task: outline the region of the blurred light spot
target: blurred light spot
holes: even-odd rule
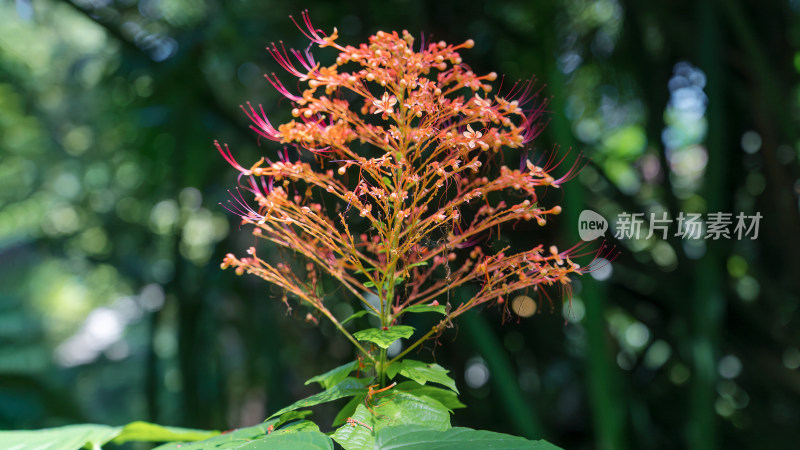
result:
[[[539,392],[541,385],[541,381],[539,376],[537,372],[530,368],[526,368],[521,370],[518,378],[518,382],[521,389],[525,392]]]
[[[120,165],[116,172],[115,181],[121,188],[128,190],[135,189],[141,183],[142,177],[142,172],[137,163],[129,161]]]
[[[177,204],[172,198],[158,203],[151,209],[150,221],[151,227],[156,233],[163,234],[169,234],[173,232],[177,223],[179,217]]]
[[[734,255],[728,258],[727,264],[727,268],[729,273],[731,277],[736,278],[740,278],[746,275],[748,270],[748,263],[744,258],[739,255]]]
[[[691,374],[689,369],[685,365],[678,363],[673,366],[670,370],[669,374],[669,378],[672,383],[677,385],[681,385],[685,383],[689,380]]]
[[[642,175],[645,180],[652,183],[659,182],[662,177],[661,168],[661,162],[658,156],[651,153],[643,156],[639,161],[639,163]]]
[[[656,370],[663,366],[668,361],[671,356],[672,350],[668,343],[662,340],[656,340],[648,349],[644,356],[643,363],[645,367],[652,370]]]
[[[762,173],[754,172],[748,175],[745,180],[745,186],[749,194],[753,196],[757,196],[763,192],[766,186],[766,182],[765,178]]]
[[[734,404],[732,400],[728,398],[720,397],[715,400],[714,407],[715,405],[715,411],[721,416],[727,418],[733,415],[736,409]]]
[[[654,261],[665,271],[671,271],[677,268],[677,256],[671,245],[664,241],[660,240],[654,244],[651,251],[651,255]]]
[[[639,322],[634,322],[628,326],[625,332],[625,339],[630,346],[637,349],[644,347],[647,343],[649,341],[650,335],[649,329],[643,324]]]
[[[99,227],[92,227],[81,233],[79,239],[79,244],[82,250],[91,255],[106,255],[110,253],[112,247],[109,239],[103,228]]]
[[[576,95],[572,95],[568,97],[565,107],[565,115],[571,120],[576,120],[582,116],[585,110],[585,106],[584,103],[580,97]]]
[[[789,347],[783,352],[782,361],[785,367],[791,370],[796,370],[794,369],[800,368],[800,350],[795,347]]]
[[[560,57],[557,62],[558,67],[561,72],[565,74],[569,74],[576,70],[580,65],[583,60],[581,56],[577,53],[573,52],[568,52]]]
[[[389,357],[393,357],[400,353],[401,352],[403,348],[403,344],[401,339],[397,339],[389,346],[387,350],[387,354]]]
[[[178,197],[181,207],[188,209],[193,211],[198,209],[202,203],[202,196],[201,192],[197,189],[192,187],[188,187],[181,190]]]
[[[518,316],[526,318],[531,316],[535,313],[537,309],[537,305],[535,301],[530,297],[525,295],[520,295],[513,298],[511,302],[511,307],[515,314],[519,315]]]
[[[165,371],[164,376],[164,386],[167,391],[175,393],[180,392],[183,388],[181,375],[180,370],[176,367],[171,367]]]
[[[19,18],[25,21],[30,21],[33,17],[34,10],[31,4],[30,0],[16,0],[15,5],[16,3],[16,10]]]
[[[81,190],[81,185],[76,175],[70,172],[61,172],[55,179],[53,183],[53,189],[55,193],[65,198],[74,198]]]
[[[71,129],[65,134],[62,140],[62,144],[65,151],[69,154],[75,156],[79,156],[88,150],[92,144],[93,140],[93,134],[90,128],[85,126],[79,126]]]
[[[756,300],[760,292],[760,286],[757,280],[751,276],[745,276],[737,281],[736,286],[736,290],[741,299],[748,302]]]
[[[742,134],[741,141],[741,146],[744,151],[749,154],[754,154],[761,148],[762,144],[762,138],[757,132],[752,130],[749,130]]]
[[[682,245],[684,252],[689,259],[700,259],[706,252],[706,245],[704,240],[698,239],[682,239]]]
[[[584,318],[585,314],[585,307],[584,303],[580,297],[573,296],[571,300],[564,303],[562,309],[562,314],[565,319],[571,323],[578,323]]]
[[[169,359],[177,354],[178,344],[177,339],[174,332],[167,328],[159,328],[153,339],[153,350],[158,357],[162,359]]]
[[[154,87],[153,78],[148,75],[143,75],[136,78],[133,82],[133,86],[138,96],[146,98],[153,94]]]
[[[722,357],[718,363],[718,371],[721,377],[728,379],[732,379],[740,375],[742,368],[742,364],[738,357],[734,355],[727,355]]]
[[[617,353],[616,360],[617,364],[621,369],[626,370],[630,370],[634,368],[636,361],[636,357],[628,351],[622,350]]]
[[[477,389],[483,386],[488,382],[490,375],[489,370],[482,358],[477,357],[469,360],[465,371],[465,380],[470,388]]]
[[[602,281],[610,278],[613,273],[613,267],[610,261],[603,258],[599,258],[595,264],[593,264],[594,269],[589,272],[590,274],[595,280]]]
[[[162,287],[157,284],[148,284],[142,288],[141,292],[137,298],[142,309],[149,312],[156,311],[162,308],[164,303],[164,292]]]
[[[116,361],[122,360],[126,358],[130,355],[130,350],[127,341],[123,340],[119,340],[110,346],[103,352],[107,358],[111,360]]]

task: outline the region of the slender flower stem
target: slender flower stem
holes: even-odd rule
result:
[[[361,352],[374,364],[377,363],[375,359],[341,324],[325,307],[319,309],[336,327],[346,338],[352,342],[357,349]]]

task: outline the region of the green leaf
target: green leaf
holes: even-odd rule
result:
[[[447,375],[448,371],[441,366],[435,363],[429,364],[414,360],[407,359],[391,365],[387,368],[387,372],[393,377],[390,373],[399,373],[404,376],[424,385],[428,381],[443,385],[458,393],[454,380]],[[395,364],[400,364],[390,372],[389,371]]]
[[[211,448],[220,450],[227,449],[239,449],[253,442],[268,436],[267,431],[269,426],[274,426],[279,420],[275,419],[253,426],[234,430],[230,432],[226,432],[212,438],[191,443],[175,443],[165,444],[156,448],[156,450],[203,450]]]
[[[438,430],[445,430],[450,427],[449,412],[441,403],[429,397],[412,395],[406,392],[391,390],[380,399],[372,399],[370,409],[363,402],[358,405],[352,417],[356,421],[350,424],[346,423],[334,432],[333,439],[347,450],[373,449],[375,442],[375,433],[383,428],[394,425],[409,424],[425,425]]]
[[[352,398],[337,414],[332,424],[333,427],[337,427],[345,424],[347,418],[353,416],[356,409],[359,404],[365,400],[366,394],[362,395],[357,395]]]
[[[365,387],[373,380],[368,378],[363,379],[347,378],[332,387],[324,391],[293,403],[292,405],[286,407],[271,415],[268,419],[279,416],[287,412],[328,402],[341,398],[353,396],[364,392]]]
[[[422,385],[414,381],[406,381],[396,385],[394,389],[407,392],[413,395],[424,395],[434,399],[440,402],[447,408],[451,410],[463,408],[467,406],[460,402],[456,393],[452,391],[429,385]]]
[[[295,421],[301,420],[308,416],[312,414],[312,411],[306,410],[302,411],[292,411],[281,415],[278,419],[273,425],[275,429],[279,429],[281,427],[285,424]],[[291,426],[286,429],[291,427]]]
[[[318,427],[314,423],[307,421],[294,422],[285,428],[268,433],[269,426],[277,424],[277,419],[254,426],[235,430],[231,432],[222,434],[207,440],[190,443],[173,443],[160,446],[155,450],[205,450],[209,449],[222,450],[236,449],[241,450],[265,450],[269,449],[288,450],[296,449],[305,450],[328,450],[333,449],[333,442],[329,437],[318,431]]]
[[[351,372],[358,369],[358,361],[353,361],[342,365],[327,372],[313,377],[306,381],[304,384],[307,385],[313,382],[318,382],[323,389],[329,389],[335,385],[346,379]]]
[[[383,183],[390,189],[392,189],[392,183],[390,179],[388,177],[384,176],[382,178]]]
[[[160,442],[189,441],[196,441],[210,438],[220,433],[217,431],[208,431],[174,427],[168,427],[140,421],[136,421],[124,426],[118,436],[113,439],[114,444],[120,444],[133,441]]]
[[[98,448],[118,435],[122,428],[93,424],[83,424],[36,430],[4,431],[0,432],[0,448],[6,449],[23,450],[45,449],[50,450],[76,450],[84,447],[93,448]]]
[[[359,318],[367,314],[373,314],[371,311],[367,310],[361,310],[357,312],[356,312],[341,322],[341,325],[345,325],[348,322],[357,318]]]
[[[443,431],[417,425],[401,425],[397,426],[386,427],[376,432],[374,446],[369,448],[380,449],[407,450],[427,450],[431,449],[442,450],[448,449],[467,450],[481,450],[485,449],[502,450],[560,450],[560,448],[543,440],[534,441],[515,436],[487,431],[458,427],[451,428]]]
[[[374,343],[384,349],[388,348],[394,341],[400,338],[407,338],[411,336],[415,329],[409,326],[399,325],[397,326],[390,327],[386,330],[376,328],[372,328],[359,331],[353,334],[354,337],[360,341],[369,341]]]
[[[104,425],[90,424],[72,425],[48,429],[0,432],[0,448],[19,450],[36,449],[59,450],[71,450],[85,448],[98,448],[110,441],[119,444],[134,441],[161,442],[166,441],[194,441],[208,438],[220,434],[216,431],[206,431],[173,427],[166,427],[144,422],[134,422],[122,427],[113,427]]]
[[[426,261],[422,261],[420,262],[419,262],[408,265],[408,268],[412,268],[415,267],[428,265],[428,262]]]
[[[402,310],[402,313],[410,312],[412,313],[435,312],[444,315],[446,314],[446,310],[444,305],[412,305]]]
[[[375,286],[374,282],[370,281],[368,281],[363,284],[364,287],[375,287]]]

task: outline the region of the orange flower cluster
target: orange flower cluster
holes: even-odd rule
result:
[[[317,282],[322,272],[333,277],[389,327],[407,306],[439,304],[449,290],[472,281],[481,288],[474,297],[449,309],[449,319],[469,309],[539,285],[569,286],[569,274],[582,271],[566,252],[541,245],[520,253],[488,252],[476,244],[502,224],[533,220],[544,226],[548,216],[561,213],[561,206],[544,207],[537,202],[539,188],[557,188],[574,174],[574,167],[559,179],[549,173],[559,162],[551,159],[542,168],[528,161],[518,169],[502,166],[491,176],[485,164],[499,158],[500,149],[522,148],[540,133],[545,105],[530,82],[515,85],[507,96],[491,95],[496,74],[477,75],[464,64],[458,50],[472,48],[472,39],[456,46],[434,41],[414,50],[414,38],[407,32],[379,32],[357,47],[338,45],[336,29],[329,37],[313,27],[304,12],[301,30],[317,47],[331,47],[339,52],[334,64],[323,67],[309,51],[286,50],[281,43],[268,49],[277,62],[306,88],[294,94],[273,74],[267,77],[274,87],[293,103],[292,120],[274,127],[260,108],[242,107],[259,136],[286,145],[277,162],[263,158],[249,169],[237,163],[227,146],[216,145],[228,162],[239,171],[248,199],[238,190],[229,208],[254,228],[254,234],[306,258],[307,265],[273,264],[258,257],[253,247],[246,258],[228,254],[221,267],[235,267],[237,272],[254,274],[277,285],[339,324],[326,308]],[[379,304],[369,303],[369,293],[379,297]],[[468,204],[471,212],[468,218],[461,213]],[[509,204],[503,198],[523,199]],[[258,207],[247,206],[254,200]]]

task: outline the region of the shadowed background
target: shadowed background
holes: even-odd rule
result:
[[[349,345],[331,326],[306,323],[301,313],[287,315],[277,290],[256,279],[219,270],[224,253],[240,253],[254,241],[217,203],[225,201],[237,175],[211,146],[215,138],[228,143],[245,166],[262,155],[274,158],[278,146],[256,140],[238,104],[262,104],[275,123],[289,118],[290,104],[271,88],[262,74],[281,71],[264,49],[273,40],[301,50],[308,43],[287,16],[308,7],[315,26],[328,32],[337,26],[343,43],[358,44],[378,30],[409,30],[413,35],[455,43],[473,38],[477,45],[461,55],[476,72],[505,74],[505,83],[536,76],[550,102],[550,124],[529,151],[534,160],[558,147],[592,158],[559,199],[566,212],[543,230],[521,226],[502,233],[507,244],[527,248],[542,242],[568,246],[578,241],[578,213],[589,207],[613,223],[619,213],[667,214],[726,212],[762,215],[758,239],[689,240],[674,236],[633,239],[611,240],[622,251],[613,263],[578,281],[570,305],[540,303],[538,315],[505,322],[496,310],[466,317],[417,356],[450,369],[469,408],[455,412],[453,424],[547,439],[567,449],[794,448],[800,436],[800,328],[796,313],[800,280],[799,152],[800,1],[699,0],[654,4],[637,0],[371,2],[172,0],[2,0],[0,10],[0,429],[34,428],[81,422],[120,424],[139,419],[170,425],[223,429],[255,424],[276,410],[317,390],[302,382],[353,357]],[[325,429],[336,410],[317,407],[315,417]],[[324,61],[333,59],[330,52],[314,51]]]

